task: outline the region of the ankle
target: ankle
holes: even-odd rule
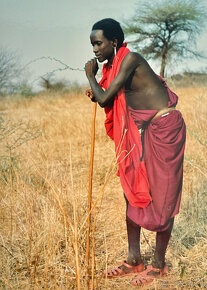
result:
[[[132,256],[128,256],[126,263],[133,266],[136,266],[144,262],[143,261],[141,257],[142,256],[136,256],[138,257]]]
[[[155,268],[160,269],[164,268],[165,264],[165,261],[157,258],[155,256],[152,262],[152,266]]]

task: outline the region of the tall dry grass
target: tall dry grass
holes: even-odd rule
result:
[[[1,160],[0,195],[0,289],[87,289],[86,252],[88,178],[89,174],[91,129],[93,106],[83,94],[66,94],[58,97],[44,95],[31,99],[23,99],[19,101],[1,100],[0,105],[1,112],[0,151]],[[178,107],[182,112],[187,125],[187,139],[184,170],[184,179],[182,203],[180,213],[176,218],[175,224],[166,259],[170,269],[169,277],[156,282],[144,289],[204,289],[207,285],[207,249],[206,226],[207,219],[206,202],[207,169],[206,164],[207,143],[206,134],[207,92],[201,88],[177,89],[180,98]],[[91,257],[90,289],[135,289],[130,284],[130,279],[105,280],[101,278],[101,273],[105,268],[118,265],[127,257],[127,243],[125,223],[125,205],[120,184],[114,168],[114,145],[105,134],[103,110],[98,107],[96,121],[96,138],[94,162],[92,215],[91,232]],[[144,230],[141,241],[142,254],[146,263],[150,263],[155,244],[154,233]]]

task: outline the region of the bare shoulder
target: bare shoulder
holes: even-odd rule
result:
[[[128,69],[132,71],[133,70],[137,70],[135,69],[143,63],[146,62],[144,58],[139,54],[135,52],[129,52],[124,58],[121,64],[120,70],[121,69],[126,70]]]
[[[145,60],[139,53],[135,52],[130,52],[125,56],[124,60],[134,62],[134,61],[139,63],[141,62],[145,62]]]

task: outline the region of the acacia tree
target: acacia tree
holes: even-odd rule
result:
[[[202,53],[198,52],[196,48],[196,39],[201,31],[202,25],[205,20],[205,15],[203,7],[201,5],[201,1],[183,0],[164,0],[158,1],[142,1],[138,2],[138,8],[134,17],[127,22],[124,27],[124,30],[127,36],[131,36],[132,41],[129,41],[146,59],[161,60],[160,76],[164,77],[166,66],[173,57],[180,58],[188,58],[189,56],[197,58],[203,57]]]

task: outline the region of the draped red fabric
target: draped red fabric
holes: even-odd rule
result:
[[[182,114],[177,110],[173,110],[151,121],[157,110],[136,110],[126,105],[124,89],[123,87],[115,98],[113,106],[105,108],[106,118],[105,125],[107,133],[115,142],[116,155],[119,165],[119,174],[122,187],[125,194],[129,202],[127,212],[128,217],[143,228],[153,231],[163,231],[168,228],[170,219],[176,215],[179,211],[182,189],[184,151],[185,147],[186,129]],[[122,60],[129,51],[125,45],[119,51],[114,60],[111,68],[108,63],[103,66],[103,77],[99,83],[103,88],[107,89],[117,74],[119,70]],[[178,99],[177,95],[169,89],[164,80],[158,76],[167,89],[169,96],[168,107],[176,106]],[[140,157],[142,154],[142,144],[139,129],[144,127],[144,161],[140,162]]]
[[[131,115],[128,111],[126,104],[124,86],[117,94],[114,99],[113,106],[105,108],[106,117],[105,126],[107,134],[115,141],[115,148],[118,165],[119,166],[118,173],[123,190],[130,204],[135,207],[143,208],[147,207],[152,200],[149,190],[149,183],[146,169],[144,161],[140,161],[140,157],[142,156],[142,152],[141,137],[138,129]],[[112,66],[108,63],[103,65],[103,76],[99,84],[106,90],[118,73],[122,61],[129,51],[125,43],[118,51],[118,52],[114,58]]]
[[[153,201],[145,208],[136,208],[129,203],[127,213],[128,217],[137,224],[146,229],[157,232],[166,230],[169,225],[170,218],[174,217],[179,211],[182,190],[183,172],[183,162],[185,145],[186,131],[186,127],[181,113],[177,110],[170,111],[167,115],[160,116],[151,122],[150,121],[157,111],[155,110],[135,110],[129,106],[128,108],[138,128],[145,127],[144,140],[144,158],[148,175],[150,187],[150,192]],[[176,106],[178,99],[177,95],[170,90],[162,78],[160,78],[168,91],[169,97],[168,107]]]

